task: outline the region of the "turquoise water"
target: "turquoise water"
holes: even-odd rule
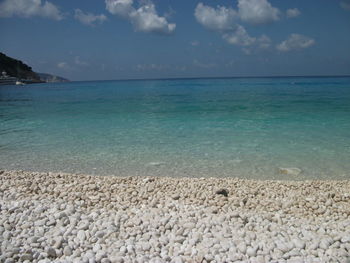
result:
[[[161,80],[79,82],[17,86],[0,86],[0,169],[20,169],[38,171],[57,171],[109,175],[154,175],[215,177],[228,176],[269,179],[350,179],[350,78],[239,78],[227,79]],[[279,174],[279,167],[297,167],[303,171],[299,176]]]

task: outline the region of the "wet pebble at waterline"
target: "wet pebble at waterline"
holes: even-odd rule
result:
[[[259,181],[228,178],[202,178],[134,177],[109,177],[51,173],[35,173],[19,171],[0,171],[0,262],[203,262],[348,262],[350,255],[350,181],[302,181],[298,182],[276,181]]]

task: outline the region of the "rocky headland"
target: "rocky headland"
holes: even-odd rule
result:
[[[45,73],[38,73],[33,71],[32,68],[20,60],[10,57],[0,52],[0,76],[3,72],[11,77],[15,77],[20,80],[26,83],[30,83],[53,82],[68,82],[69,80],[61,77]]]

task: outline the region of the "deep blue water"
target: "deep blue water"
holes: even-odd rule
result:
[[[182,176],[232,176],[267,179],[350,179],[350,78],[253,78],[174,80],[116,81],[79,82],[17,86],[0,86],[0,168],[45,171],[82,172],[91,174],[112,175],[159,175]],[[297,167],[304,171],[298,176],[279,175],[278,167]]]

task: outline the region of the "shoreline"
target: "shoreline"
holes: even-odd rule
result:
[[[287,262],[350,262],[350,180],[328,181],[309,180],[295,181],[260,180],[229,178],[148,177],[119,177],[57,173],[42,173],[19,171],[0,171],[0,225],[1,251],[0,262],[85,262]]]

